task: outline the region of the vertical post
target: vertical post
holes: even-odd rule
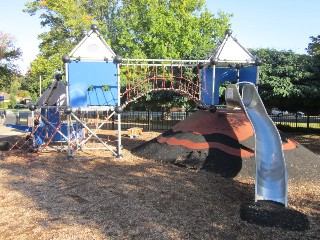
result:
[[[117,154],[117,158],[121,158],[123,157],[121,153],[121,147],[122,149],[121,140],[121,114],[118,114],[118,141]],[[120,63],[118,63],[116,64],[117,70],[117,84],[118,98],[117,105],[120,109],[121,105],[120,96]]]
[[[237,75],[236,76],[237,83],[241,82],[240,81],[240,68],[241,68],[240,64],[236,64]]]
[[[20,113],[18,109],[16,117],[16,124],[19,125],[20,125]]]
[[[148,131],[151,131],[151,109],[152,108],[148,107],[148,113],[147,117],[148,125]]]
[[[31,125],[32,129],[32,133],[31,131],[33,138],[32,137],[33,144],[33,148],[35,148],[36,144],[35,134],[35,130],[34,127],[35,129],[34,118],[34,110],[31,111],[32,117],[31,119],[32,123]]]
[[[42,90],[42,77],[40,74],[39,79],[39,98],[41,96]]]
[[[198,88],[199,100],[203,101],[202,100],[202,80],[203,82],[202,73],[204,68],[198,68],[198,78],[199,80],[198,85],[199,83]],[[199,67],[199,62],[198,65]]]
[[[71,137],[70,129],[71,127],[71,114],[68,114],[67,117],[67,133],[68,141],[67,139],[68,147],[68,157],[72,156],[71,155],[71,143],[70,145]],[[65,68],[66,86],[66,105],[68,106],[70,105],[69,92],[69,88],[68,71],[68,62],[65,62]]]
[[[215,104],[214,100],[215,96],[215,65],[213,65],[212,81],[212,100],[211,104],[214,105]]]

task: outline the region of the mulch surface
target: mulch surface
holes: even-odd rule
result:
[[[76,158],[66,159],[67,152],[47,152],[31,153],[20,150],[4,151],[0,152],[0,239],[317,239],[320,234],[320,181],[318,176],[320,159],[319,155],[298,144],[296,149],[285,151],[289,174],[288,207],[306,216],[309,222],[309,230],[299,231],[272,226],[262,226],[242,220],[240,214],[241,206],[247,203],[249,207],[254,201],[254,166],[252,157],[245,158],[248,162],[242,160],[242,167],[234,178],[227,178],[209,171],[203,171],[196,161],[189,165],[169,164],[164,161],[154,161],[157,155],[164,151],[169,154],[169,149],[155,149],[146,157],[139,156],[132,150],[146,146],[155,146],[149,143],[154,141],[162,134],[158,132],[143,132],[139,138],[129,138],[124,131],[122,140],[124,158],[116,158],[108,151],[100,150],[78,152]],[[108,139],[114,139],[117,133],[113,131]],[[17,137],[3,139],[14,142]],[[114,147],[116,142],[110,142]]]

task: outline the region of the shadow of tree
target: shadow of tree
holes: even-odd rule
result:
[[[30,238],[43,238],[68,239],[72,238],[87,239],[228,239],[235,239],[239,236],[251,238],[253,236],[260,238],[278,238],[280,233],[283,239],[293,237],[304,238],[304,233],[292,233],[281,230],[275,231],[271,228],[263,228],[240,221],[239,210],[240,204],[244,202],[252,202],[254,198],[254,186],[224,178],[218,175],[203,171],[197,171],[135,157],[124,149],[126,158],[120,159],[113,158],[110,152],[101,151],[79,154],[77,159],[66,159],[65,153],[45,153],[37,155],[26,153],[15,156],[15,153],[2,156],[0,163],[0,173],[2,177],[2,182],[0,186],[0,207],[1,215],[8,217],[0,219],[1,235],[5,238],[26,236]],[[144,141],[139,139],[129,139],[139,145]]]
[[[17,157],[9,156],[0,163],[0,170],[3,174],[3,187],[10,191],[16,191],[22,194],[20,200],[29,199],[33,208],[40,214],[45,214],[45,218],[24,219],[24,223],[29,225],[36,229],[44,228],[48,231],[53,228],[64,228],[74,224],[99,229],[104,237],[136,237],[140,239],[204,239],[212,236],[235,237],[237,226],[230,225],[229,221],[239,221],[238,210],[239,204],[252,198],[252,186],[239,183],[203,172],[197,172],[172,166],[144,160],[132,161],[123,159],[119,160],[111,157],[84,157],[79,160],[67,160],[59,154],[52,154],[46,155],[39,155],[36,160],[32,154]],[[211,225],[219,219],[218,223],[221,233],[217,233],[218,228]],[[2,226],[3,231],[12,231],[9,222],[7,227]],[[0,196],[4,197],[4,189],[2,189]],[[4,204],[0,197],[0,206]]]

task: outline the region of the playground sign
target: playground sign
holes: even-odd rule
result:
[[[4,102],[4,96],[0,96],[0,102]]]

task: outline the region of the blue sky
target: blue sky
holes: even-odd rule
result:
[[[274,48],[280,50],[292,50],[298,53],[305,53],[305,50],[310,42],[310,36],[315,36],[320,35],[320,0],[218,0],[207,0],[207,7],[213,14],[220,10],[227,13],[233,13],[234,15],[231,19],[233,34],[244,47],[251,48]],[[36,37],[43,31],[40,26],[40,19],[36,16],[31,16],[21,11],[24,7],[25,0],[0,0],[1,5],[0,12],[0,31],[11,34],[17,39],[16,46],[21,48],[23,52],[23,60],[18,62],[24,73],[28,67],[30,62],[35,58],[38,51],[39,42]]]

